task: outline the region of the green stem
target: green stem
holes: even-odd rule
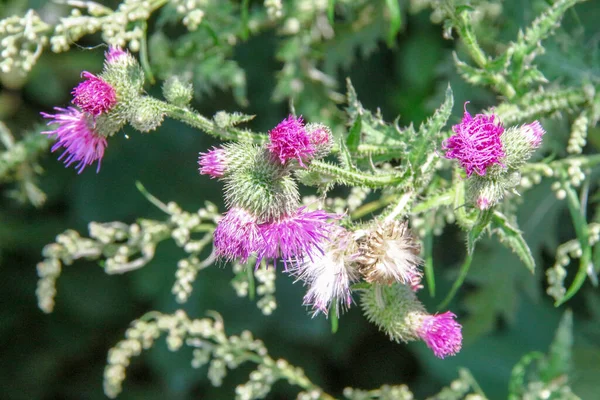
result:
[[[352,219],[358,219],[390,204],[396,200],[398,196],[396,195],[388,195],[380,198],[374,201],[365,204],[358,208],[353,212],[350,215]]]
[[[424,271],[427,284],[429,292],[431,297],[435,297],[435,279],[433,267],[433,225],[435,218],[435,213],[431,213],[431,215],[428,219],[428,224],[429,228],[426,233],[424,240]]]
[[[404,181],[404,177],[400,175],[373,175],[341,168],[325,162],[313,160],[310,165],[310,170],[320,173],[322,176],[330,178],[338,183],[346,185],[358,185],[373,188],[377,188],[400,184]]]
[[[142,21],[141,25],[143,33],[141,38],[140,57],[140,62],[146,76],[151,84],[155,84],[155,79],[150,65],[148,56],[147,39],[147,21]]]
[[[449,304],[456,294],[458,290],[462,285],[467,275],[471,265],[473,258],[473,253],[468,254],[464,262],[461,267],[459,275],[445,299],[438,305],[438,310],[444,309]]]

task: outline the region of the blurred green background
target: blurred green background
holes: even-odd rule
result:
[[[0,202],[0,397],[10,399],[102,399],[102,374],[108,349],[120,340],[130,321],[153,309],[169,313],[179,308],[171,292],[177,261],[184,255],[173,243],[160,243],[155,259],[141,270],[125,275],[107,276],[97,264],[81,261],[65,267],[57,285],[57,303],[54,313],[46,316],[36,307],[36,263],[41,260],[41,248],[69,227],[85,235],[89,221],[133,223],[138,217],[164,218],[135,188],[135,181],[141,181],[149,191],[163,201],[173,201],[192,212],[209,199],[222,207],[221,184],[197,173],[197,154],[217,143],[211,138],[176,121],[167,121],[155,132],[143,135],[127,128],[111,139],[99,175],[91,167],[79,176],[48,152],[40,160],[45,172],[38,183],[49,199],[40,210],[2,196]],[[215,266],[199,273],[191,299],[183,307],[191,317],[203,317],[208,309],[221,312],[230,335],[247,328],[264,341],[271,355],[303,368],[311,379],[331,394],[340,395],[343,387],[374,388],[384,384],[407,383],[419,399],[431,395],[458,376],[457,367],[469,368],[490,399],[505,399],[511,367],[528,351],[546,351],[565,307],[556,310],[544,290],[544,270],[552,264],[556,246],[575,236],[564,204],[556,199],[545,182],[525,194],[519,212],[521,226],[538,262],[538,272],[532,277],[514,254],[492,241],[482,242],[466,284],[451,307],[464,327],[465,343],[459,356],[437,360],[421,342],[408,345],[393,343],[363,318],[358,306],[342,316],[338,333],[331,334],[329,322],[321,316],[312,319],[300,302],[305,290],[288,276],[277,273],[277,311],[265,318],[248,298],[237,298],[229,282],[233,276],[230,266]],[[468,85],[455,74],[451,54],[461,46],[442,38],[442,27],[430,22],[430,10],[403,14],[403,26],[392,49],[379,39],[366,55],[356,49],[346,68],[333,68],[341,92],[349,75],[365,108],[380,107],[387,121],[401,114],[401,124],[420,123],[441,101],[444,87],[450,82],[456,99],[452,125],[460,120],[463,102],[470,99],[472,112],[498,103],[494,93]],[[2,80],[0,116],[16,135],[41,123],[40,111],[69,104],[71,88],[78,83],[80,71],[100,72],[104,48],[87,49],[101,42],[93,35],[65,54],[46,53],[24,82]],[[191,351],[170,353],[162,341],[131,364],[121,399],[233,399],[235,385],[246,381],[250,366],[231,372],[220,389],[209,386],[205,369],[190,368]],[[271,30],[237,45],[232,56],[246,72],[248,107],[241,107],[230,91],[217,89],[197,96],[192,106],[208,117],[220,109],[257,115],[248,125],[251,129],[266,132],[289,113],[288,103],[271,100],[281,63],[274,57],[280,41]],[[556,38],[547,42],[547,53],[539,59],[547,78],[565,83],[599,78],[598,24],[600,5],[594,0],[569,11]],[[575,311],[574,391],[585,400],[599,397],[600,350],[597,339],[600,332],[600,295],[588,284],[567,306]],[[449,289],[464,255],[464,234],[451,225],[434,242],[434,263],[439,297],[431,298],[425,289],[419,296],[432,312]],[[484,45],[493,51],[496,42],[509,40],[546,5],[546,1],[502,1],[502,13],[494,18]],[[568,137],[569,115],[562,119],[544,121],[551,146],[562,151]],[[9,1],[0,6],[0,16],[42,6],[44,1]],[[295,397],[296,390],[279,382],[269,398],[284,399]],[[598,152],[598,130],[591,130],[589,152]],[[146,89],[160,97],[159,84]],[[311,102],[296,104],[299,110],[310,109]],[[316,115],[304,114],[313,123]],[[3,194],[11,187],[0,186]],[[342,187],[335,194],[348,193]]]

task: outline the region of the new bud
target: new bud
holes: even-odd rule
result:
[[[130,106],[129,121],[132,127],[142,132],[148,132],[154,130],[161,125],[164,118],[165,113],[161,104],[158,100],[148,96],[144,96],[139,98]]]
[[[162,89],[163,91],[163,95],[168,102],[178,106],[183,107],[187,106],[191,101],[193,97],[193,88],[191,83],[185,82],[180,78],[176,76],[172,76],[164,82]]]

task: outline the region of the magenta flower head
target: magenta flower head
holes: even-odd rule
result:
[[[73,102],[84,111],[94,116],[107,112],[114,107],[117,102],[116,93],[114,88],[104,80],[86,71],[81,74],[86,79],[73,89],[72,93],[74,97]]]
[[[309,211],[304,207],[300,207],[294,214],[283,217],[277,220],[264,223],[259,225],[260,239],[257,264],[262,259],[282,259],[287,267],[287,261],[302,260],[306,256],[311,259],[318,253],[323,253],[320,244],[327,237],[330,230],[334,226],[326,220],[339,217],[321,210]]]
[[[281,164],[285,164],[289,159],[297,159],[301,166],[306,167],[303,162],[311,160],[315,150],[305,129],[302,117],[296,117],[291,115],[285,119],[269,132],[269,137],[270,141],[268,148],[272,155],[278,158]]]
[[[474,172],[481,176],[485,175],[487,168],[495,164],[502,165],[501,160],[505,155],[500,137],[504,133],[504,129],[496,114],[488,115],[478,114],[473,118],[466,109],[467,102],[465,106],[464,116],[460,124],[453,126],[454,135],[449,138],[444,142],[443,147],[446,152],[445,157],[449,159],[457,159],[466,172],[469,177]]]
[[[422,318],[421,325],[417,331],[419,336],[434,353],[435,356],[442,359],[446,356],[458,354],[462,346],[462,338],[461,325],[455,321],[456,315],[451,312],[446,313],[435,315],[427,315]]]
[[[533,148],[538,148],[542,142],[542,138],[545,133],[544,129],[537,120],[531,123],[523,125],[520,129],[523,135],[526,137]]]
[[[259,237],[259,233],[256,218],[251,214],[245,210],[240,208],[231,208],[219,222],[214,232],[214,244],[216,255],[230,261],[238,258],[242,262],[246,262],[250,255],[256,250]]]
[[[208,175],[212,178],[220,178],[224,175],[227,164],[226,153],[225,149],[221,148],[215,148],[205,153],[200,153],[198,163],[200,166],[199,170],[200,174]]]
[[[53,152],[63,147],[64,151],[58,160],[64,159],[64,163],[69,166],[75,162],[79,173],[81,173],[85,167],[98,161],[97,173],[99,171],[103,155],[108,142],[105,137],[97,133],[94,128],[94,122],[89,114],[84,113],[72,107],[66,109],[55,107],[57,114],[40,113],[45,118],[50,119],[47,125],[58,124],[57,128],[51,131],[41,132],[57,139],[57,141],[51,149]]]
[[[110,46],[108,51],[105,52],[105,61],[108,63],[113,63],[117,62],[122,59],[128,55],[127,51],[125,51],[118,47]]]

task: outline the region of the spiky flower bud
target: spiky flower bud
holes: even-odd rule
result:
[[[317,123],[308,123],[305,128],[311,144],[315,150],[313,157],[318,159],[327,156],[331,151],[334,145],[334,141],[332,133],[330,128],[323,124]]]
[[[81,74],[86,79],[73,89],[72,93],[74,97],[73,103],[81,108],[83,111],[95,116],[108,112],[114,107],[117,102],[115,89],[102,79],[86,71]]]
[[[143,87],[144,81],[144,74],[142,68],[134,57],[128,52],[112,46],[105,54],[104,70],[100,76],[105,81],[111,85],[116,91],[118,100],[126,102],[131,98],[137,97],[140,93]]]
[[[290,272],[309,287],[304,299],[304,305],[312,307],[315,315],[321,312],[327,315],[331,306],[334,305],[337,314],[351,306],[352,301],[350,284],[358,279],[358,275],[353,265],[351,258],[356,251],[355,244],[351,233],[340,227],[336,227],[330,231],[327,239],[322,246],[323,252],[314,254],[312,258],[306,258],[302,261],[295,263]]]
[[[173,104],[178,106],[183,107],[187,106],[191,101],[193,97],[193,88],[191,83],[185,82],[180,78],[176,76],[172,76],[165,81],[162,88],[163,94],[167,101]]]
[[[276,127],[269,131],[269,137],[270,141],[268,148],[272,155],[278,159],[281,164],[285,165],[289,159],[293,159],[297,160],[301,167],[307,167],[304,163],[309,161],[314,156],[315,150],[306,131],[302,117],[296,117],[291,114],[288,118],[279,123]]]
[[[55,130],[41,132],[49,136],[56,138],[57,142],[51,147],[53,152],[61,148],[65,149],[59,159],[63,159],[67,167],[76,162],[76,168],[80,174],[85,167],[98,161],[97,173],[99,171],[102,159],[107,143],[106,137],[97,132],[92,116],[72,107],[66,109],[55,107],[56,114],[40,113],[45,118],[50,119],[47,125],[58,124]]]
[[[407,221],[401,221],[387,221],[367,232],[361,231],[356,232],[359,251],[359,255],[355,260],[359,267],[359,271],[366,281],[371,283],[390,284],[396,282],[413,287],[417,287],[422,276],[419,266],[423,263],[419,256],[420,246],[416,241],[409,229]]]
[[[506,151],[506,155],[503,161],[510,170],[515,170],[521,167],[531,156],[536,149],[541,145],[542,137],[546,132],[537,120],[532,123],[523,125],[519,127],[512,127],[506,130],[502,138],[503,144]]]
[[[165,112],[159,100],[149,96],[144,96],[138,98],[131,106],[129,113],[129,121],[132,127],[142,132],[149,132],[155,129],[162,124],[164,118]]]
[[[501,160],[505,154],[500,137],[504,133],[504,129],[496,114],[488,115],[478,114],[473,118],[466,109],[467,102],[465,106],[464,116],[460,124],[454,125],[452,129],[456,133],[446,140],[443,145],[446,152],[445,157],[451,159],[457,159],[469,177],[475,172],[482,176],[486,174],[488,168],[496,164],[502,165]]]
[[[205,153],[200,153],[198,163],[200,166],[199,170],[200,174],[208,175],[212,178],[221,178],[224,174],[227,167],[227,161],[226,150],[223,148],[213,148],[213,149]]]
[[[362,291],[361,298],[361,306],[368,320],[374,323],[392,339],[397,342],[407,342],[422,339],[433,352],[435,356],[441,358],[458,353],[462,346],[462,337],[461,326],[454,320],[455,315],[450,312],[438,315],[431,315],[426,312],[424,306],[419,301],[414,293],[408,286],[396,284],[388,286],[375,285]]]

